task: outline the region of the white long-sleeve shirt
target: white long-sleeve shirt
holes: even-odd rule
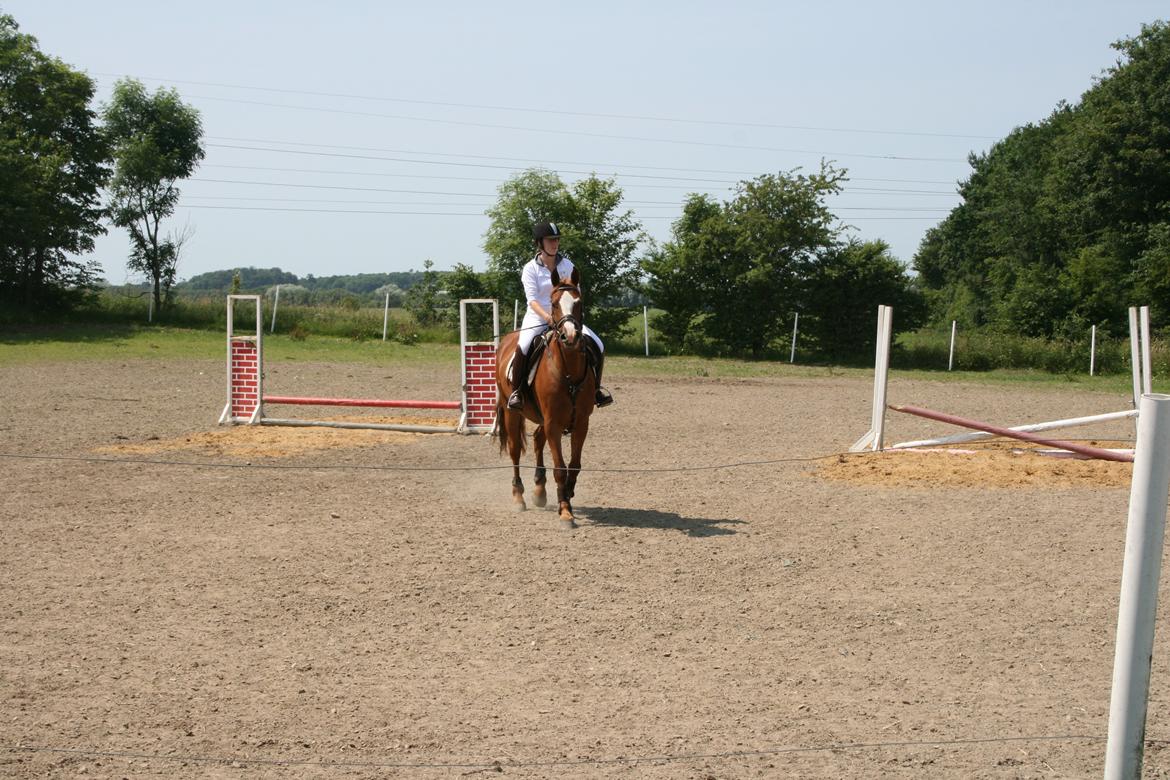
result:
[[[543,263],[539,254],[524,266],[522,273],[522,283],[528,305],[534,301],[540,304],[546,312],[550,312],[553,287],[551,270]],[[567,256],[561,255],[557,265],[557,273],[564,282],[568,283],[574,270],[574,266]]]

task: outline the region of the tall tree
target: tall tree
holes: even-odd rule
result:
[[[861,355],[872,356],[876,334],[871,326],[874,306],[879,303],[892,306],[897,311],[898,330],[914,330],[922,325],[926,314],[924,300],[903,264],[892,255],[887,244],[880,240],[865,242],[852,238],[846,243],[819,254],[811,270],[804,307],[804,315],[800,319],[800,332],[813,341],[817,352],[833,361]]]
[[[839,243],[837,223],[824,200],[839,191],[844,172],[824,163],[819,172],[807,176],[794,171],[763,175],[740,184],[733,198],[720,206],[700,196],[692,196],[685,206],[683,217],[675,224],[672,242],[647,258],[642,267],[649,277],[648,290],[656,306],[674,310],[667,324],[673,337],[699,330],[720,350],[759,357],[782,332],[805,296],[805,289],[818,257]]]
[[[1017,128],[983,155],[971,156],[972,174],[958,189],[965,201],[925,238],[913,262],[931,300],[932,318],[939,323],[957,319],[970,325],[986,325],[1037,336],[1084,331],[1089,324],[1104,324],[1116,331],[1125,329],[1125,305],[1149,302],[1157,320],[1169,318],[1166,236],[1170,235],[1170,24],[1159,22],[1142,27],[1141,35],[1113,44],[1122,55],[1073,106],[1060,104],[1045,121]]]
[[[0,301],[26,309],[41,308],[48,304],[77,299],[93,289],[101,269],[98,263],[73,257],[93,250],[95,237],[103,233],[100,190],[108,178],[109,149],[89,105],[95,90],[91,78],[40,52],[35,38],[22,33],[12,16],[0,15],[0,182]]]
[[[612,304],[618,296],[638,284],[638,269],[634,254],[645,235],[631,213],[621,207],[622,193],[613,180],[591,176],[568,186],[553,172],[532,168],[508,180],[500,187],[496,204],[487,211],[491,221],[485,237],[484,248],[489,257],[489,268],[502,279],[500,293],[522,301],[524,296],[520,283],[520,270],[535,254],[532,236],[532,225],[544,221],[555,222],[562,232],[561,247],[579,269],[586,302],[586,320],[602,337],[624,324],[633,310]]]
[[[189,233],[161,234],[161,222],[172,214],[180,196],[177,182],[190,176],[204,156],[201,121],[197,110],[183,103],[175,90],[161,88],[151,95],[137,80],[123,79],[116,83],[111,102],[104,111],[106,127],[113,142],[116,166],[111,186],[110,210],[115,224],[129,230],[132,246],[128,264],[131,269],[145,273],[151,280],[156,310],[160,310],[170,297],[182,246]]]

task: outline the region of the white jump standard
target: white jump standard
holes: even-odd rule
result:
[[[254,295],[228,295],[227,300],[227,401],[218,423],[387,430],[426,433],[466,433],[489,432],[494,424],[496,388],[492,369],[499,337],[497,301],[489,299],[469,299],[460,301],[462,401],[367,399],[265,395],[263,391],[264,372],[261,297]],[[461,414],[457,424],[446,426],[274,418],[265,415],[265,404],[275,404],[459,410]],[[492,304],[493,341],[472,342],[467,339],[466,304]],[[254,303],[256,314],[256,329],[254,335],[235,335],[234,330],[234,307],[236,300]]]
[[[984,429],[972,432],[886,445],[884,441],[887,390],[892,339],[892,307],[881,305],[877,309],[877,341],[875,351],[875,367],[870,429],[850,447],[850,452],[910,449],[969,442],[999,435],[1012,437],[1014,433],[994,432]],[[1138,402],[1142,395],[1151,393],[1148,307],[1129,309],[1131,350],[1133,358],[1133,398],[1134,408],[1094,415],[1040,422],[997,429],[1021,434],[1075,427],[1121,419],[1138,417]]]

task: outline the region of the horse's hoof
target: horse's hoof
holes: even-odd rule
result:
[[[563,530],[572,530],[578,527],[577,524],[573,518],[569,518],[567,519],[562,517],[560,520],[560,528]]]
[[[522,501],[518,503],[513,504],[513,511],[518,513],[526,511],[527,507]]]
[[[545,508],[548,502],[546,497],[538,495],[534,497],[533,501],[535,507],[540,508]]]

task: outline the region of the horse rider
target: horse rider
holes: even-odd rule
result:
[[[575,267],[568,257],[559,252],[560,232],[555,223],[543,222],[534,226],[533,235],[537,254],[522,268],[521,279],[527,301],[527,307],[518,338],[518,345],[513,364],[513,391],[506,402],[509,409],[520,410],[523,405],[523,393],[528,381],[527,359],[534,339],[556,324],[555,318],[551,315],[552,271],[555,267],[560,280],[569,280]],[[600,385],[604,360],[604,346],[600,338],[586,325],[582,324],[582,332],[596,344],[594,367],[597,385],[595,405],[602,408],[613,402],[612,395]]]

